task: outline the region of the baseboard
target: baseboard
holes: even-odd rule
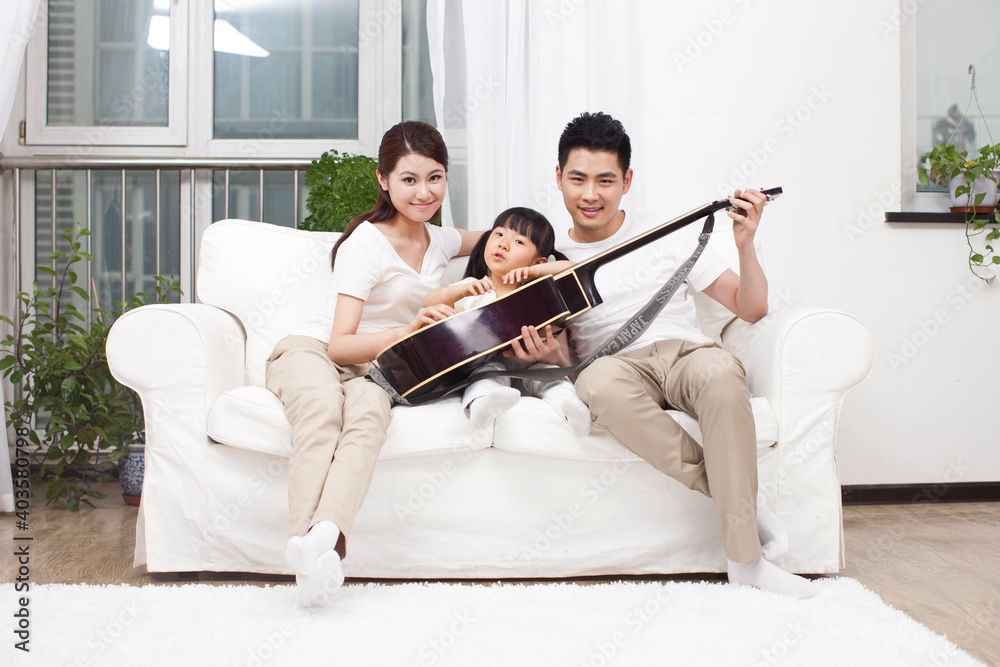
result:
[[[989,502],[1000,501],[1000,482],[962,482],[960,483],[866,485],[842,486],[842,504],[849,505],[890,504],[908,504],[942,502]]]

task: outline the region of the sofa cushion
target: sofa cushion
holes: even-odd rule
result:
[[[579,460],[623,460],[639,458],[596,427],[584,438],[573,437],[565,421],[548,405],[535,397],[523,397],[515,407],[497,419],[493,433],[476,434],[460,408],[460,398],[456,397],[421,406],[395,406],[393,410],[387,440],[380,453],[380,460],[479,450],[492,446],[508,451]],[[255,386],[243,386],[223,393],[214,403],[209,415],[207,433],[212,440],[233,447],[288,457],[291,451],[290,428],[279,399],[267,389]],[[751,402],[756,428],[758,449],[764,449],[774,444],[777,438],[777,418],[765,398],[753,398]],[[696,420],[678,410],[669,413],[700,443],[701,433]]]
[[[517,406],[502,415],[496,420],[493,446],[511,452],[526,453],[577,460],[624,460],[639,459],[636,455],[597,427],[593,425],[590,432],[585,438],[577,438],[572,435],[566,422],[548,405],[541,400],[533,397],[522,397]],[[777,417],[766,398],[751,398],[751,406],[756,428],[758,450],[766,449],[776,443],[777,437]],[[683,412],[669,410],[669,414],[700,443],[702,438],[700,429],[696,420]]]
[[[275,394],[265,388],[256,386],[244,386],[224,392],[214,403],[209,414],[207,430],[209,437],[216,442],[238,448],[288,457],[291,451],[290,426],[285,416],[282,403]],[[493,433],[475,434],[468,420],[459,408],[460,398],[456,397],[420,407],[394,406],[386,442],[380,453],[380,459],[391,459],[483,449],[490,446]]]

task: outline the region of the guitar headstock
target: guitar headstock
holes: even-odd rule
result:
[[[781,187],[774,187],[776,188],[765,189],[761,188],[759,191],[766,196],[765,206],[782,194],[783,191]],[[743,211],[734,205],[730,205],[724,209],[728,211],[740,212]],[[729,200],[721,200],[725,202]]]

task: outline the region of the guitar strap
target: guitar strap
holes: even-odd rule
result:
[[[698,245],[694,251],[647,303],[634,314],[597,349],[576,365],[569,367],[517,370],[498,370],[474,372],[458,384],[422,395],[412,400],[403,398],[374,366],[366,376],[384,389],[396,403],[407,405],[418,405],[448,396],[479,380],[501,376],[542,381],[557,381],[579,372],[599,358],[619,351],[639,338],[648,328],[665,305],[673,296],[687,277],[708,243],[714,228],[714,212],[708,215],[698,239]]]

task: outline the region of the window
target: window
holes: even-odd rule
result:
[[[29,70],[45,72],[39,84],[27,87],[26,139],[28,144],[142,145],[182,145],[186,142],[187,46],[184,30],[176,29],[186,23],[186,3],[167,0],[49,0],[39,19],[46,39],[34,39],[29,46]]]
[[[150,288],[154,274],[180,276],[185,300],[192,300],[200,231],[219,218],[238,217],[293,227],[307,215],[304,170],[327,149],[375,155],[379,138],[388,127],[406,117],[434,122],[424,0],[42,0],[36,35],[28,46],[24,146],[4,138],[4,164],[24,159],[18,174],[21,286],[40,276],[34,267],[49,264],[48,253],[62,245],[59,233],[79,222],[91,228],[92,274],[80,279],[102,308]]]
[[[980,146],[1000,142],[1000,88],[995,83],[1000,80],[1000,50],[996,38],[996,27],[1000,22],[1000,4],[993,0],[922,0],[901,9],[899,20],[902,50],[902,76],[904,93],[902,102],[903,154],[903,205],[905,210],[933,210],[936,199],[941,200],[940,206],[946,206],[943,199],[934,195],[922,196],[924,192],[944,192],[939,185],[920,186],[915,180],[919,158],[943,141],[974,154]],[[976,90],[982,113],[970,91],[972,80],[969,65],[975,66]]]

